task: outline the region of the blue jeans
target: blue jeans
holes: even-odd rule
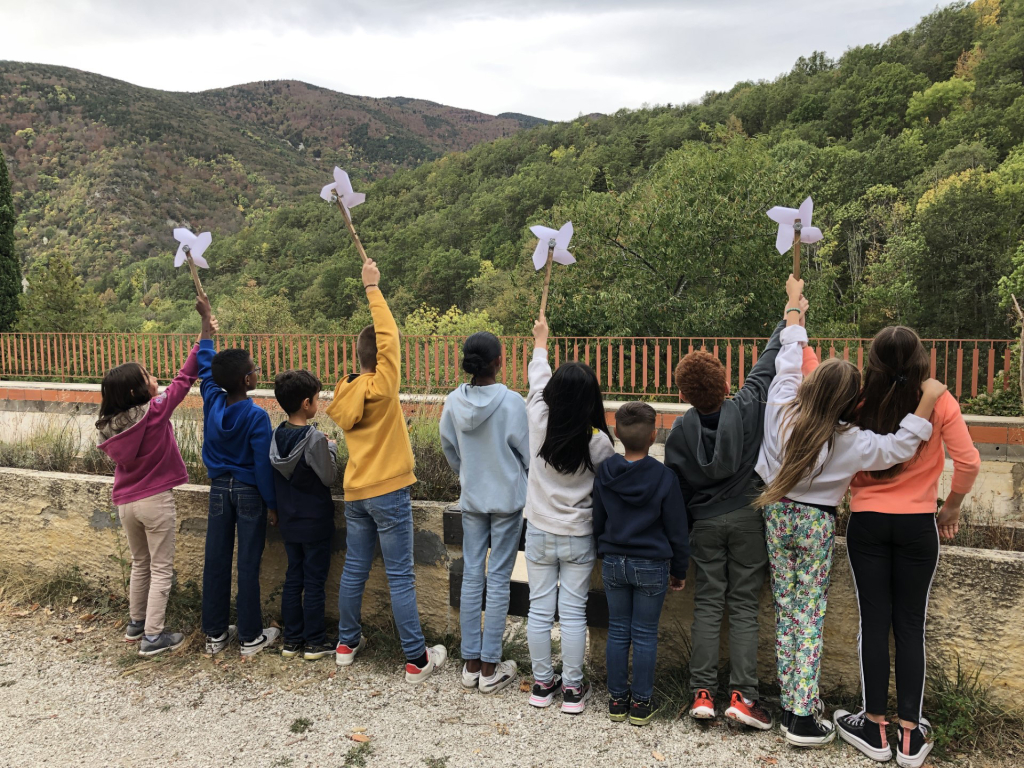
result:
[[[510,580],[516,558],[522,527],[522,510],[511,513],[486,514],[462,511],[464,573],[461,594],[460,619],[462,640],[461,651],[463,659],[497,664],[502,658],[502,645],[510,597]],[[481,634],[481,616],[486,581],[486,606],[483,629]],[[488,559],[488,545],[491,553]]]
[[[669,561],[635,558],[619,555],[606,555],[603,560],[603,581],[609,609],[609,624],[606,649],[607,679],[608,690],[611,698],[623,698],[631,692],[634,701],[647,702],[653,697],[659,621],[669,581]],[[633,649],[633,683],[630,689],[628,676],[630,645]]]
[[[553,534],[542,531],[527,522],[526,551],[530,598],[527,634],[535,680],[546,683],[553,679],[554,672],[551,661],[551,635],[556,609],[560,619],[563,685],[579,686],[583,679],[583,666],[586,648],[586,606],[591,575],[596,556],[593,536],[574,536]]]
[[[425,653],[426,647],[418,612],[413,565],[413,526],[410,491],[408,487],[387,494],[362,500],[344,502],[347,527],[346,540],[347,551],[339,591],[339,643],[354,647],[360,641],[362,599],[374,556],[378,535],[390,590],[392,610],[404,653],[409,660],[417,659]]]
[[[325,615],[325,585],[330,564],[331,541],[327,539],[313,543],[285,543],[288,565],[282,592],[282,614],[284,625],[284,637],[286,642],[303,643],[308,646],[326,644]]]
[[[236,530],[238,540],[236,609],[239,640],[250,643],[263,633],[259,579],[261,560],[266,538],[267,508],[256,487],[240,482],[228,475],[213,479],[211,484],[203,577],[202,608],[202,626],[208,636],[219,637],[228,629],[229,621],[232,563]]]

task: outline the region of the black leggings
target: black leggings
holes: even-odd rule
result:
[[[859,647],[864,708],[869,714],[884,715],[887,709],[890,674],[889,635],[891,626],[895,640],[898,715],[902,720],[918,723],[922,714],[926,665],[925,642],[925,625],[929,595],[938,561],[939,539],[934,514],[891,514],[872,512],[855,512],[851,516],[847,532],[847,547],[859,603],[860,619]]]

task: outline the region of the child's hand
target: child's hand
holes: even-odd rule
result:
[[[801,310],[800,320],[799,322],[800,326],[806,328],[806,315],[809,308],[809,303],[805,296],[800,297],[799,305],[798,305]]]
[[[327,441],[329,446],[331,446],[335,448],[337,448],[337,441],[332,439],[328,439]]]
[[[535,322],[533,330],[533,334],[535,341],[535,348],[547,349],[549,329],[546,318],[542,317]]]
[[[278,523],[278,518],[277,511],[273,509],[268,509],[268,524],[276,527]]]
[[[212,311],[209,298],[205,296],[197,296],[195,307],[200,317],[205,320],[211,318],[212,314]]]
[[[374,260],[369,259],[362,265],[362,280],[364,287],[379,287],[380,272]]]
[[[682,591],[685,587],[685,579],[680,579],[674,576],[670,576],[670,587],[671,591]]]
[[[952,505],[946,502],[939,512],[936,521],[941,538],[948,540],[954,539],[958,532],[959,528],[960,509],[959,505]]]
[[[786,287],[789,302],[788,306],[792,307],[796,307],[803,293],[804,281],[796,279],[793,274],[790,274]]]
[[[937,401],[939,397],[947,391],[948,387],[944,384],[933,378],[929,378],[924,381],[921,388],[923,398],[930,398]]]
[[[219,333],[219,322],[215,315],[211,315],[209,319],[210,323],[210,327],[213,333]]]

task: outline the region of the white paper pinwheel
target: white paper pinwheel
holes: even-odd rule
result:
[[[354,193],[348,174],[338,167],[334,168],[334,182],[323,187],[320,195],[325,201],[332,202],[332,196],[335,192],[347,211],[365,201],[365,193]]]
[[[807,244],[817,242],[823,238],[823,234],[818,228],[811,226],[811,222],[813,210],[813,200],[808,196],[798,209],[777,206],[770,209],[767,213],[768,217],[779,224],[776,246],[780,254],[784,254],[793,246],[795,237],[795,229],[794,224],[797,219],[801,221],[800,242]]]
[[[555,247],[553,254],[553,261],[565,265],[575,263],[576,259],[567,249],[573,234],[573,226],[571,221],[565,224],[558,230],[539,225],[531,227],[531,232],[539,238],[538,242],[533,255],[533,262],[536,270],[540,270],[546,265],[549,242],[554,237]]]
[[[179,267],[187,262],[185,246],[189,248],[188,253],[197,267],[209,268],[208,264],[202,255],[212,242],[212,236],[210,232],[206,232],[196,235],[186,228],[175,228],[172,235],[180,244],[175,257],[174,267]]]

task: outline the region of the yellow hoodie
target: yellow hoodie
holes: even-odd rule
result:
[[[333,399],[326,412],[344,432],[349,456],[343,483],[345,500],[361,500],[387,494],[415,483],[413,455],[404,415],[399,398],[401,363],[398,327],[380,290],[373,290],[368,296],[377,341],[377,360],[375,373],[349,374],[338,382]]]

